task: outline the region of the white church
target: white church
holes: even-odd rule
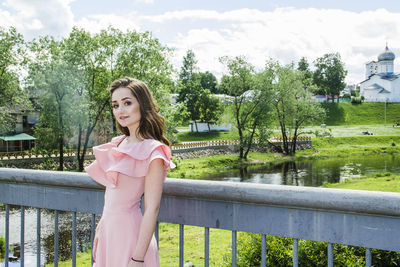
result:
[[[363,96],[366,102],[400,102],[400,73],[394,73],[394,64],[395,54],[389,50],[388,46],[386,45],[385,51],[378,56],[378,61],[373,61],[366,63],[366,79],[360,83],[360,95]]]

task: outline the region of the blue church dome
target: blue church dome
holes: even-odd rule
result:
[[[389,60],[393,61],[395,58],[395,54],[391,51],[389,50],[388,46],[386,46],[385,51],[378,56],[378,61],[385,61]]]

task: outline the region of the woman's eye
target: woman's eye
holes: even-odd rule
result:
[[[131,105],[131,102],[130,101],[126,101],[124,104],[127,106]]]
[[[115,109],[119,108],[118,107],[118,105],[113,105],[112,107]]]

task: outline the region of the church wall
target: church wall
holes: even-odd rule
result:
[[[366,102],[385,102],[387,97],[389,102],[400,102],[400,78],[393,81],[385,80],[376,75],[374,75],[367,81],[361,84],[360,89],[360,94],[364,97]],[[391,92],[390,94],[383,93],[379,93],[380,89],[363,89],[370,86],[374,84],[374,83],[378,84],[387,90]]]

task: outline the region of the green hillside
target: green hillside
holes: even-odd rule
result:
[[[369,125],[384,124],[385,112],[385,103],[364,103],[360,104],[342,103],[322,103],[322,104],[326,111],[327,115],[325,122],[328,125]],[[386,122],[388,125],[392,125],[397,122],[400,123],[400,103],[387,103],[386,110]]]

